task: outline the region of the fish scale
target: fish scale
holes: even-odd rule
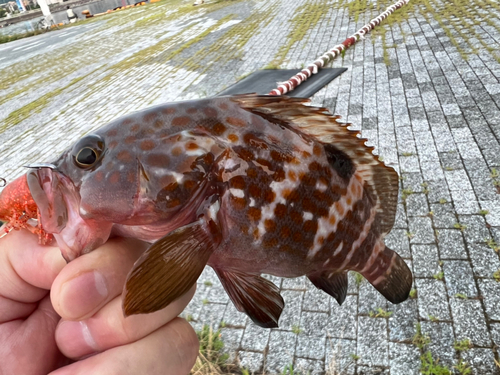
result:
[[[398,192],[397,173],[376,159],[355,132],[350,131],[325,109],[306,106],[306,99],[249,95],[239,95],[168,104],[144,110],[116,120],[78,141],[52,164],[40,164],[7,191],[26,191],[22,184],[27,184],[40,215],[38,231],[41,236],[51,232],[68,261],[101,245],[112,234],[141,239],[152,244],[136,263],[129,275],[124,290],[123,303],[125,315],[157,311],[181,296],[193,285],[207,264],[214,269],[237,309],[248,314],[261,327],[276,327],[284,304],[277,287],[259,275],[263,273],[286,277],[307,276],[313,284],[343,303],[347,289],[347,270],[358,271],[391,302],[398,303],[406,299],[411,288],[412,276],[404,261],[383,243],[383,239],[393,226]],[[8,218],[18,217],[2,209],[17,200],[10,193],[0,196],[0,214]],[[28,225],[17,220],[9,225],[19,227]]]

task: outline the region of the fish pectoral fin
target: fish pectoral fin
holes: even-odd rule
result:
[[[220,242],[219,236],[213,232],[215,226],[207,225],[201,220],[177,229],[154,243],[137,261],[128,276],[123,293],[123,310],[125,316],[136,314],[155,312],[165,307],[188,291],[197,280],[204,268],[210,256]]]
[[[338,272],[326,270],[315,273],[307,275],[309,279],[317,288],[322,290],[331,296],[335,298],[341,306],[346,297],[348,285],[347,271],[342,271]]]
[[[279,292],[278,287],[266,279],[258,275],[242,273],[235,271],[224,271],[219,269],[215,269],[216,272],[230,298],[238,311],[245,312],[252,320],[256,324],[264,328],[271,328],[278,327],[278,321],[284,306],[284,302]]]
[[[412,284],[412,274],[409,268],[405,262],[397,253],[385,246],[384,250],[379,254],[369,269],[360,272],[386,299],[395,304],[401,303],[407,299],[411,290]]]

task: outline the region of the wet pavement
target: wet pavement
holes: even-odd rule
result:
[[[360,130],[387,164],[398,170],[401,186],[396,223],[385,243],[400,254],[412,268],[415,277],[413,297],[399,305],[391,305],[366,282],[350,274],[348,295],[342,307],[303,278],[289,279],[270,278],[281,288],[286,305],[278,329],[260,329],[233,307],[213,271],[207,268],[200,278],[196,296],[183,314],[198,330],[204,323],[220,328],[230,357],[251,371],[279,374],[290,364],[299,374],[419,374],[434,363],[458,374],[461,366],[468,366],[475,375],[499,374],[497,347],[500,343],[500,268],[498,249],[500,242],[500,57],[500,10],[497,3],[485,0],[470,1],[470,13],[459,14],[442,21],[449,10],[446,3],[434,0],[436,14],[426,12],[425,2],[416,2],[392,16],[399,19],[361,41],[330,66],[349,68],[346,72],[315,95],[312,104],[325,106]],[[384,9],[359,12],[340,1],[249,1],[215,1],[203,7],[192,7],[190,2],[167,1],[123,11],[58,31],[0,46],[0,176],[10,180],[24,172],[22,166],[31,162],[52,160],[76,139],[117,117],[162,102],[213,96],[251,72],[271,65],[292,70],[310,62],[352,34]]]

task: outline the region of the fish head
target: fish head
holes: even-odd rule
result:
[[[85,135],[50,165],[36,165],[28,174],[28,183],[33,197],[39,208],[42,223],[49,233],[53,233],[60,246],[66,247],[72,258],[89,251],[106,241],[114,224],[125,226],[148,226],[171,222],[174,230],[177,226],[175,218],[181,216],[185,219],[189,213],[196,214],[196,198],[214,159],[213,152],[214,142],[181,129],[172,130],[168,118],[157,107],[118,119],[91,134]],[[154,126],[160,122],[164,126]],[[71,240],[75,236],[80,239]]]

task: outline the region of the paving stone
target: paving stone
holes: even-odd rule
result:
[[[443,269],[449,298],[458,294],[463,294],[470,298],[479,296],[478,294],[471,267],[468,261],[456,261],[448,260],[443,262]]]
[[[472,264],[473,272],[476,277],[484,277],[488,278],[492,277],[493,273],[500,269],[500,262],[498,254],[494,250],[487,246],[483,244],[473,244],[469,246],[469,251]]]
[[[288,330],[292,330],[293,326],[300,326],[301,314],[301,309],[304,293],[305,292],[293,291],[282,291],[281,294],[285,302],[285,308],[284,308],[280,318],[279,323],[280,328]]]
[[[436,245],[428,244],[430,245],[412,245],[413,263],[413,271],[415,277],[431,277],[437,274],[441,271],[439,264],[439,257],[438,250]]]
[[[358,314],[368,314],[371,312],[375,311],[379,308],[386,309],[387,307],[387,301],[371,284],[364,280],[360,285],[359,291],[358,308]]]
[[[328,339],[326,345],[325,370],[326,374],[337,374],[354,375],[355,371],[355,361],[352,357],[356,355],[356,340],[338,339]]]
[[[296,370],[298,373],[305,372],[309,372],[310,375],[322,375],[324,372],[324,366],[325,366],[323,361],[308,359],[300,358],[296,358],[294,368],[293,366],[295,372]]]
[[[418,292],[418,302],[419,312],[421,319],[429,319],[429,317],[433,317],[439,320],[450,320],[451,318],[448,307],[448,301],[444,283],[443,281],[432,279],[422,279],[416,278],[416,288]]]
[[[330,312],[330,299],[334,299],[333,298],[320,289],[318,289],[308,281],[308,290],[305,292],[303,302],[302,310],[305,311]]]
[[[325,351],[326,337],[322,336],[310,336],[304,333],[300,333],[297,338],[296,355],[297,357],[313,359],[321,360],[325,360]]]
[[[456,362],[456,352],[454,348],[455,338],[453,331],[453,327],[451,323],[439,322],[421,322],[421,329],[422,335],[429,337],[429,343],[427,348],[435,359],[439,359],[439,363],[452,367]]]
[[[243,337],[241,343],[241,349],[247,350],[263,352],[267,346],[270,334],[270,330],[268,329],[262,328],[252,323],[246,325]]]
[[[499,310],[500,302],[500,282],[493,280],[486,280],[478,280],[478,282],[481,294],[482,295],[487,315],[489,319],[494,320],[500,320],[500,308]]]
[[[461,357],[465,363],[470,364],[471,374],[476,375],[483,375],[490,374],[494,375],[498,374],[498,368],[495,364],[495,359],[493,351],[490,349],[477,348],[473,348],[468,350],[461,353]]]
[[[416,244],[435,243],[434,231],[432,227],[432,223],[430,217],[409,217],[409,232],[413,235],[409,242],[412,244]]]
[[[465,240],[469,243],[480,243],[490,236],[484,217],[480,215],[459,215],[459,219],[460,223],[466,226],[464,233]]]
[[[490,340],[482,306],[478,300],[461,300],[454,298],[450,298],[450,305],[452,312],[456,337],[458,341],[468,338],[474,344],[480,346],[491,346],[491,340]]]
[[[244,331],[244,329],[226,328],[221,328],[221,339],[224,344],[223,351],[229,355],[228,361],[231,362],[235,361],[236,355],[235,350],[239,348]]]
[[[391,342],[389,344],[391,375],[412,375],[410,374],[418,375],[420,366],[420,354],[418,350],[415,346],[411,345],[395,343]]]
[[[251,373],[260,371],[263,367],[264,357],[263,353],[254,352],[248,351],[240,351],[238,355],[238,359],[239,365],[243,368],[249,370]]]
[[[325,329],[328,323],[329,314],[316,312],[303,311],[301,314],[300,327],[306,335],[320,336],[324,335],[326,331]]]
[[[453,228],[455,223],[457,223],[457,218],[454,210],[451,204],[447,203],[430,204],[430,208],[433,213],[432,217],[435,228]]]
[[[269,343],[266,359],[265,368],[267,373],[275,373],[280,374],[286,366],[292,364],[294,358],[297,339],[297,335],[295,333],[291,332],[272,330],[270,334]]]
[[[348,295],[341,306],[333,299],[330,300],[331,310],[325,330],[328,337],[343,338],[356,338],[357,326],[357,302],[358,298],[357,295]],[[365,280],[364,283],[368,283]]]
[[[407,197],[406,202],[407,212],[408,216],[425,216],[430,212],[429,207],[427,202],[427,198],[425,194],[412,194]]]
[[[387,332],[387,320],[383,318],[374,318],[359,316],[358,321],[359,327],[358,331],[357,352],[360,357],[357,363],[360,365],[379,366],[389,366]]]
[[[441,259],[467,259],[467,253],[466,251],[462,233],[459,229],[439,229],[438,232],[438,245]]]
[[[410,298],[399,304],[393,305],[389,305],[388,310],[393,314],[388,318],[389,326],[389,339],[392,341],[403,342],[411,342],[415,334],[415,323],[418,319],[417,306],[417,300]]]
[[[399,229],[393,229],[384,239],[386,246],[392,249],[398,253],[402,258],[411,258],[410,246],[409,245],[409,240],[405,230]]]

